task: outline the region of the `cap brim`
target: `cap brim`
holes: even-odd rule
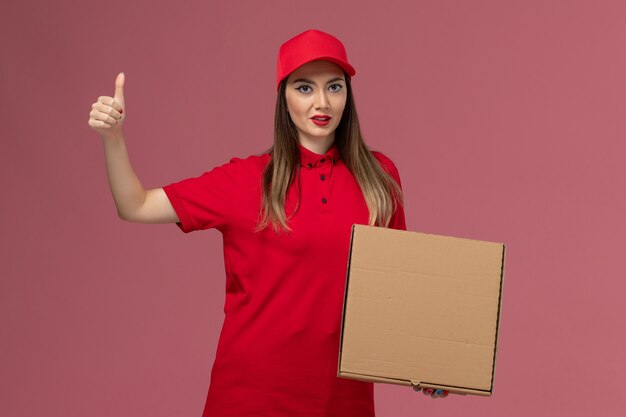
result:
[[[331,62],[337,65],[345,71],[350,77],[355,76],[356,72],[355,68],[348,63],[344,61],[337,59],[333,57],[320,56],[322,57],[315,57],[303,62],[298,66],[289,71],[282,79],[278,82],[277,89],[282,81],[287,78],[295,71],[302,66],[311,62],[322,60]]]

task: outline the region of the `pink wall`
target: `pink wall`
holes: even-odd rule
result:
[[[87,124],[90,107],[99,95],[112,95],[117,71],[126,71],[126,139],[134,166],[147,189],[195,175],[229,159],[262,151],[271,145],[275,60],[279,43],[309,27],[329,31],[342,39],[357,70],[353,85],[366,139],[373,148],[386,152],[398,164],[407,198],[407,217],[410,230],[506,242],[508,251],[494,394],[491,398],[465,397],[431,400],[404,387],[378,384],[376,394],[378,416],[615,416],[625,409],[625,319],[623,255],[626,244],[626,123],[626,4],[622,1],[395,1],[383,10],[365,1],[272,1],[190,2],[104,1],[13,2],[3,5],[0,20],[1,71],[0,80],[2,227],[0,274],[0,416],[22,417],[201,416],[222,316],[224,276],[220,233],[214,230],[183,235],[175,225],[140,225],[118,220],[107,183],[100,140]]]

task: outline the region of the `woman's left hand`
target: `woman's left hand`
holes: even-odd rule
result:
[[[417,387],[413,387],[413,389],[417,392],[422,391],[423,395],[431,396],[431,398],[444,398],[448,396],[449,395],[449,391],[441,389],[424,388],[424,389]]]

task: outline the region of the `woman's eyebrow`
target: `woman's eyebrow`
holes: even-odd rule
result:
[[[293,83],[302,82],[315,85],[314,84],[316,83],[311,80],[304,78],[301,78],[294,80]],[[337,81],[343,81],[345,80],[341,77],[338,77],[328,81],[327,84],[330,83]]]

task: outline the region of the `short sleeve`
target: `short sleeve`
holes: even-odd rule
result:
[[[407,230],[404,208],[402,203],[396,198],[396,209],[393,214],[387,227],[400,230]],[[374,151],[373,153],[382,166],[395,180],[402,191],[402,186],[398,169],[390,158],[379,152]]]
[[[229,162],[204,173],[200,176],[186,179],[166,185],[163,188],[179,218],[178,226],[184,233],[212,228],[223,230],[229,219],[229,215],[236,208],[236,192],[247,185],[245,181],[251,181],[245,166],[245,160],[238,158],[232,158]]]

